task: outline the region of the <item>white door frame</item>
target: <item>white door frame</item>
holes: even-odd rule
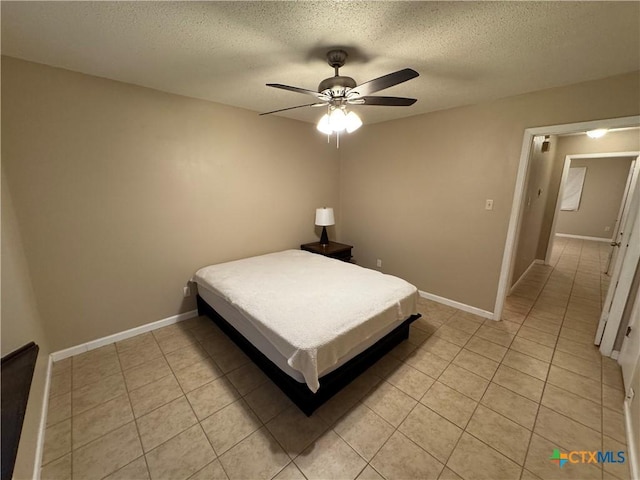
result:
[[[547,247],[547,251],[545,259],[545,264],[549,265],[551,260],[551,255],[556,232],[557,222],[561,207],[564,188],[572,160],[596,158],[612,158],[637,157],[640,153],[637,151],[632,151],[628,152],[595,153],[585,154],[572,154],[565,157],[561,180],[550,233]],[[630,172],[627,181],[627,185],[621,201],[618,217],[620,216],[629,186],[629,181],[634,188],[640,165],[638,165],[636,161],[633,166],[634,170]],[[612,241],[615,234],[615,228],[610,239]]]
[[[598,128],[620,128],[631,127],[640,125],[640,115],[633,116],[560,125],[529,128],[525,129],[523,139],[512,205],[505,244],[493,316],[493,320],[500,320],[509,286],[509,278],[516,251],[517,234],[524,207],[524,199],[526,184],[526,179],[529,169],[531,149],[533,138],[538,135],[556,135],[582,132]]]

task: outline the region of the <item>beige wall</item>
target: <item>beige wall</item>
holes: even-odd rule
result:
[[[52,351],[62,349],[193,309],[196,302],[182,299],[183,287],[198,268],[207,264],[289,248],[317,239],[314,224],[315,207],[326,205],[338,208],[339,167],[334,145],[327,145],[309,125],[277,117],[261,117],[252,112],[4,57],[2,62],[2,161],[13,199],[35,293]]]
[[[615,157],[610,158],[576,159],[571,161],[571,167],[587,167],[579,208],[575,211],[559,211],[556,227],[556,233],[611,239],[629,173],[632,157]]]
[[[548,140],[549,147],[547,151],[543,152],[542,147],[545,137],[539,136],[534,138],[530,160],[529,169],[524,196],[524,202],[513,265],[513,272],[511,281],[512,285],[516,283],[536,258],[540,232],[544,218],[545,208],[549,192],[550,179],[552,174],[557,143],[556,136],[550,136]]]
[[[40,347],[31,386],[14,472],[14,478],[24,479],[33,477],[37,442],[43,399],[49,352],[49,348],[35,298],[15,214],[11,193],[2,171],[1,200],[1,299],[1,357],[33,341]]]
[[[355,245],[354,254],[362,265],[373,268],[377,257],[383,261],[382,270],[406,278],[422,290],[493,312],[524,129],[532,127],[636,115],[640,112],[639,74],[630,74],[488,102],[480,105],[443,111],[367,126],[341,144],[340,196],[342,219],[342,239]],[[485,199],[494,199],[494,211],[484,210]]]

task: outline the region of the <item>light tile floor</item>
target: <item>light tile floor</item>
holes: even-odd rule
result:
[[[43,479],[305,479],[524,479],[627,479],[627,464],[567,464],[561,469],[549,459],[554,450],[626,450],[621,374],[617,363],[601,356],[592,344],[607,280],[600,274],[608,252],[602,243],[559,239],[553,255],[553,267],[536,265],[507,302],[503,322],[494,322],[430,301],[420,301],[421,318],[412,326],[410,338],[307,419],[208,319],[198,318],[123,341],[54,364],[42,472]]]

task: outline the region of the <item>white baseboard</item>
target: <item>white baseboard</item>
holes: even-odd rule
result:
[[[536,259],[535,258],[532,262],[513,285],[510,289],[509,291],[509,295],[511,295],[515,290],[520,283],[526,276],[533,267],[538,264],[545,264],[544,260]]]
[[[144,333],[186,320],[197,316],[197,309],[191,311],[176,315],[157,321],[136,327],[128,330],[104,337],[79,345],[55,352],[51,353],[52,361],[58,361],[82,353]]]
[[[484,310],[449,299],[442,297],[423,291],[419,291],[419,295],[424,298],[449,306],[456,308],[460,310],[480,316],[484,318],[493,319],[494,313]]]
[[[45,382],[39,428],[35,456],[33,479],[36,480],[40,480],[41,476],[41,470],[47,420],[51,375],[53,363],[52,355],[48,355],[48,362],[45,377]]]
[[[605,242],[609,243],[613,240],[610,238],[595,237],[566,234],[556,233],[555,236],[560,237],[577,239],[595,241]]]
[[[640,428],[638,425],[634,425],[632,421],[632,413],[630,409],[631,403],[630,399],[626,399],[624,403],[624,408],[626,428],[627,452],[628,457],[627,459],[629,466],[629,470],[631,475],[630,478],[635,479],[640,479],[640,466],[639,462],[640,460],[637,455],[638,449],[640,445],[636,445],[635,439],[637,435],[637,429]]]

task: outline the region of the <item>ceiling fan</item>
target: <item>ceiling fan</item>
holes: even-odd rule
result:
[[[271,111],[259,114],[266,115],[304,107],[327,107],[328,111],[318,124],[318,129],[324,133],[330,134],[334,132],[339,132],[346,129],[350,133],[363,124],[354,112],[346,112],[346,105],[405,106],[413,105],[417,100],[413,98],[382,96],[371,96],[371,94],[404,82],[420,75],[409,67],[383,76],[358,85],[353,78],[339,75],[339,68],[344,65],[348,55],[344,50],[337,49],[327,52],[327,62],[335,71],[335,75],[321,81],[317,91],[287,85],[270,83],[265,85],[272,87],[309,95],[315,97],[316,102]]]

